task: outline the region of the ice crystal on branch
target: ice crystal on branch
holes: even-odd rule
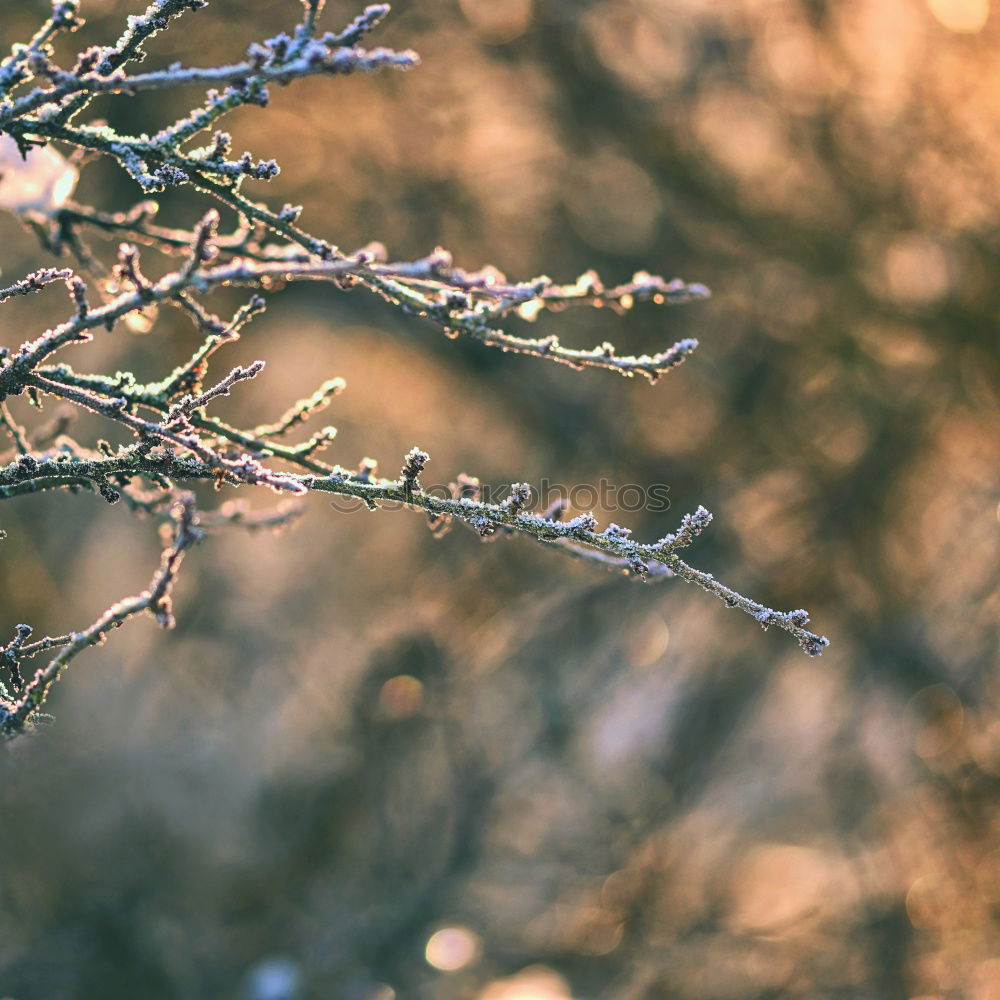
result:
[[[51,39],[82,25],[76,2],[59,0],[33,37],[0,61],[0,207],[19,215],[54,255],[71,254],[75,265],[44,268],[0,288],[0,302],[64,285],[68,318],[16,345],[0,347],[0,426],[11,446],[0,467],[0,500],[56,489],[86,490],[163,524],[166,534],[161,561],[146,591],[111,606],[83,631],[34,640],[29,625],[18,625],[0,652],[0,738],[11,738],[29,730],[54,681],[80,652],[103,641],[108,631],[146,610],[165,628],[173,625],[170,592],[185,554],[211,526],[283,527],[302,510],[296,500],[254,515],[229,499],[213,511],[199,511],[187,487],[204,480],[219,488],[251,486],[296,499],[314,492],[358,499],[373,510],[390,501],[424,511],[436,534],[459,522],[485,538],[520,535],[642,579],[677,577],[698,585],[762,624],[786,630],[812,656],[822,651],[828,640],[807,630],[805,611],[778,612],[742,596],[679,558],[676,551],[691,544],[712,518],[703,507],[685,516],[676,532],[645,544],[617,524],[601,528],[590,512],[567,518],[562,501],[536,514],[528,484],[515,482],[501,503],[486,502],[475,477],[461,473],[444,498],[422,488],[420,478],[431,456],[416,446],[405,456],[398,479],[379,478],[373,458],[351,469],[324,460],[337,430],[324,426],[302,443],[290,443],[289,434],[328,407],[345,383],[329,376],[312,394],[248,427],[233,427],[213,413],[214,403],[264,372],[264,359],[209,377],[215,358],[268,304],[264,293],[289,282],[324,281],[338,288],[361,286],[407,314],[428,318],[450,336],[575,368],[600,368],[653,381],[686,360],[698,345],[688,338],[649,355],[623,355],[609,342],[584,350],[565,346],[551,333],[523,337],[504,328],[512,318],[541,324],[549,313],[575,307],[607,307],[623,315],[638,301],[671,306],[707,296],[705,286],[639,272],[623,284],[606,286],[592,270],[564,285],[546,276],[512,281],[493,266],[464,270],[440,247],[415,260],[393,261],[378,242],[349,252],[303,228],[299,206],[272,207],[243,193],[245,179],[271,180],[280,170],[276,160],[233,151],[231,136],[219,127],[226,115],[240,106],[267,107],[270,89],[310,76],[412,68],[419,58],[411,51],[361,45],[390,9],[384,4],[369,6],[339,33],[319,29],[322,0],[303,0],[302,19],[291,31],[251,44],[244,59],[228,65],[205,67],[181,64],[138,72],[147,40],[207,5],[205,0],[154,0],[143,13],[130,17],[116,42],[84,48],[69,68],[56,64]],[[71,349],[113,330],[119,321],[149,323],[158,307],[181,309],[203,338],[189,361],[144,384],[131,372],[87,373],[70,366]],[[146,198],[124,213],[71,202],[78,170],[68,155],[108,156],[123,168],[143,195],[186,184],[236,215],[236,229],[219,233],[220,216],[213,206],[190,231],[160,223],[157,203]],[[204,91],[189,112],[147,134],[127,135],[85,115],[95,96],[179,89]],[[119,426],[129,443],[115,447],[100,438],[90,446],[69,436],[64,414],[50,431],[29,432],[17,422],[11,399],[53,397]],[[203,303],[208,292],[225,286],[249,289],[246,300],[231,316],[217,316]],[[88,231],[116,237],[121,244],[110,272],[86,243]],[[158,279],[147,276],[141,256],[149,248],[178,262]],[[32,673],[27,662],[55,648],[55,656]]]

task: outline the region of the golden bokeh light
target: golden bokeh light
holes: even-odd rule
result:
[[[573,1000],[568,984],[563,977],[550,968],[540,965],[527,968],[511,977],[497,980],[487,985],[476,1000]]]
[[[481,953],[482,943],[480,937],[474,932],[464,926],[448,926],[437,931],[428,939],[425,950],[425,959],[432,967],[445,972],[455,972],[474,963]]]
[[[419,680],[409,675],[398,675],[384,682],[380,690],[378,698],[378,715],[386,720],[399,720],[411,717],[420,712],[424,699],[424,686]]]
[[[1000,25],[988,0],[732,0],[427,0],[396,6],[376,44],[413,47],[423,63],[405,76],[339,77],[272,89],[270,107],[233,115],[234,149],[277,158],[283,172],[253,198],[304,205],[303,223],[348,250],[379,239],[396,261],[445,245],[465,270],[493,264],[515,281],[543,273],[567,284],[592,265],[609,285],[643,268],[708,284],[714,296],[688,310],[553,311],[535,302],[509,332],[552,335],[579,348],[612,340],[640,353],[690,335],[702,345],[682,371],[653,386],[544,366],[402,320],[362,291],[284,290],[232,349],[233,364],[269,358],[252,394],[220,400],[220,419],[257,413],[265,396],[284,407],[314,391],[316,373],[348,382],[330,408],[332,462],[394,476],[412,444],[432,452],[426,486],[474,474],[484,483],[668,483],[671,510],[594,511],[651,541],[703,501],[717,520],[690,551],[782,611],[805,606],[834,643],[818,664],[676,581],[631,582],[500,535],[488,546],[458,525],[439,539],[412,512],[342,513],[319,501],[283,535],[217,531],[193,556],[173,635],[126,629],[59,688],[58,724],[10,763],[0,841],[11,864],[0,915],[0,977],[11,996],[85,994],[73,963],[121,974],[106,996],[141,996],[148,966],[166,984],[204,964],[189,992],[209,995],[250,953],[269,954],[276,941],[297,957],[310,996],[495,1000],[867,996],[904,982],[911,1000],[1000,1000],[1000,688],[991,633],[1000,617],[996,327],[1000,208]],[[0,605],[38,625],[38,636],[85,622],[157,553],[140,547],[149,527],[91,496],[41,494],[5,504]],[[214,1],[154,41],[145,69],[194,60],[288,30],[297,5]],[[133,365],[142,378],[191,357],[192,334],[183,311],[153,308],[78,349],[79,372]],[[113,41],[140,0],[89,0],[79,39]],[[37,241],[11,218],[0,236],[11,281],[42,262]],[[80,165],[79,195],[119,209],[142,197],[123,176],[104,192],[98,162]],[[7,346],[30,336],[13,311],[47,307],[63,322],[66,298],[55,292],[10,301]],[[191,96],[182,87],[127,127],[160,129]],[[9,43],[44,3],[0,0]],[[164,225],[175,209],[205,206],[190,185],[162,196]],[[56,406],[36,414],[25,397],[8,401],[19,420],[55,425]],[[325,28],[354,15],[362,3],[326,4]],[[100,114],[125,116],[130,99],[106,97]],[[116,241],[93,233],[93,254],[111,259]],[[67,979],[35,982],[56,955]]]
[[[928,0],[929,9],[936,19],[945,27],[957,33],[978,33],[984,28],[989,18],[990,10],[989,0]]]

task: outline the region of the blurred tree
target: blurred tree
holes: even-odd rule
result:
[[[338,400],[339,449],[402,454],[414,439],[435,441],[435,467],[478,469],[485,484],[564,471],[566,482],[666,483],[682,510],[704,502],[721,516],[699,543],[706,563],[741,567],[739,583],[778,606],[819,606],[838,642],[821,661],[806,660],[679,588],[625,587],[527,546],[470,547],[459,535],[435,543],[406,518],[313,515],[308,531],[224,541],[175,596],[180,626],[168,642],[127,631],[60,689],[59,726],[5,754],[3,846],[1,984],[15,996],[255,996],[275,982],[302,997],[824,997],[995,997],[998,804],[996,326],[997,21],[979,0],[729,3],[421,0],[386,24],[386,39],[421,51],[420,73],[338,82],[338,103],[321,80],[276,93],[266,116],[234,112],[234,133],[254,150],[277,128],[294,151],[271,186],[350,245],[388,236],[399,260],[444,242],[461,261],[492,260],[510,273],[628,273],[645,266],[702,277],[718,294],[695,310],[671,311],[671,339],[702,335],[699,362],[655,390],[420,335],[388,307],[314,287],[288,291],[294,318],[261,316],[251,335],[281,337],[288,351],[267,370],[288,400],[310,393],[317,369],[340,372],[353,388]],[[90,618],[155,556],[148,540],[114,509],[43,493],[7,513],[2,603],[46,628]],[[161,336],[91,344],[96,363],[151,373],[186,360],[197,342],[166,312]],[[288,23],[282,4],[246,19],[244,6],[218,0],[199,15],[199,46],[239,58],[247,43]],[[131,190],[100,160],[83,170],[77,197],[129,207]],[[610,335],[604,311],[550,317],[566,344],[596,344]],[[640,304],[629,317],[633,353],[660,349],[662,317]],[[100,103],[118,132],[140,131],[152,97]],[[10,273],[44,264],[14,225],[0,222]],[[114,37],[130,4],[90,4],[94,38]],[[15,39],[35,30],[33,4],[6,4],[4,26]],[[161,64],[188,57],[190,34],[156,39]],[[193,222],[199,211],[181,188],[161,198],[163,209]],[[635,514],[635,532],[656,538],[663,512]],[[253,423],[249,400],[231,399],[226,419]]]

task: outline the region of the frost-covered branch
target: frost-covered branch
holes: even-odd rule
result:
[[[147,589],[137,595],[118,602],[104,611],[96,621],[82,631],[53,639],[44,639],[27,647],[23,642],[31,633],[30,626],[17,625],[15,638],[0,651],[4,660],[15,665],[10,672],[17,689],[13,698],[4,690],[5,697],[0,703],[0,739],[10,739],[24,732],[33,716],[44,702],[51,687],[71,661],[87,648],[103,643],[109,630],[118,627],[130,618],[148,610],[162,627],[169,628],[174,624],[170,594],[186,550],[199,541],[202,535],[193,498],[186,494],[180,496],[170,512],[172,527],[172,541],[162,554],[160,564]],[[54,646],[62,646],[60,652],[46,665],[38,669],[26,683],[21,676],[20,661]]]
[[[370,458],[352,469],[324,460],[337,429],[323,425],[298,443],[291,439],[345,388],[335,375],[290,407],[276,404],[252,425],[236,428],[210,412],[215,401],[265,373],[263,358],[209,379],[216,358],[266,306],[274,288],[307,280],[367,289],[407,314],[425,317],[451,337],[466,337],[499,349],[580,368],[600,368],[653,381],[688,358],[698,343],[685,338],[651,355],[620,354],[610,342],[586,349],[567,346],[548,331],[536,337],[510,331],[512,322],[538,323],[569,307],[607,307],[623,315],[637,303],[680,304],[707,296],[704,286],[639,271],[625,283],[605,285],[592,270],[568,284],[543,276],[517,282],[491,266],[465,270],[441,247],[415,260],[393,261],[379,242],[348,252],[303,228],[299,206],[269,207],[242,192],[246,177],[268,180],[279,172],[277,162],[232,153],[232,139],[216,124],[238,106],[267,104],[268,87],[308,76],[413,66],[414,53],[358,45],[388,12],[387,5],[370,6],[341,32],[319,32],[320,0],[304,0],[302,19],[293,31],[253,45],[239,63],[212,68],[174,66],[134,73],[146,41],[206,0],[158,0],[129,22],[114,45],[85,48],[69,70],[55,65],[51,39],[82,24],[76,3],[63,0],[27,44],[14,46],[0,67],[0,204],[20,216],[52,253],[73,256],[78,266],[42,268],[0,290],[0,303],[62,283],[68,298],[67,318],[18,345],[0,347],[0,431],[12,446],[0,469],[0,501],[52,490],[89,491],[170,526],[171,539],[148,589],[111,607],[84,631],[29,642],[31,628],[21,624],[0,652],[0,738],[29,730],[53,683],[73,658],[143,609],[170,625],[169,593],[185,551],[210,527],[277,528],[295,518],[309,493],[355,498],[373,510],[394,503],[424,512],[435,535],[461,523],[483,538],[520,535],[565,554],[646,580],[677,578],[696,584],[759,622],[789,632],[810,656],[821,652],[828,640],[808,630],[805,611],[777,612],[733,591],[678,556],[712,520],[704,507],[685,517],[676,531],[645,543],[614,523],[602,528],[588,511],[568,517],[562,504],[535,513],[529,487],[518,482],[500,503],[486,502],[474,476],[459,474],[449,496],[438,496],[420,483],[431,456],[419,447],[408,452],[395,479],[380,478]],[[182,310],[202,339],[189,360],[146,383],[130,372],[88,373],[73,369],[63,353],[103,335],[121,321],[168,305]],[[123,167],[144,194],[187,183],[236,215],[235,229],[220,235],[220,215],[214,207],[190,230],[160,224],[157,202],[145,199],[124,213],[70,201],[79,171],[58,150],[65,146],[110,157]],[[80,121],[94,96],[210,86],[202,102],[151,134],[124,136],[104,123]],[[65,421],[46,435],[21,425],[15,415],[17,397],[58,399],[114,424],[131,442],[115,447],[102,439],[84,445],[68,435]],[[217,510],[197,511],[189,487],[206,480],[221,488],[260,487],[292,500],[260,513],[226,500]],[[204,301],[217,288],[246,288],[247,300],[230,316],[218,317]],[[110,269],[86,242],[95,233],[121,240]],[[142,252],[152,250],[176,264],[155,280],[144,272]],[[25,662],[54,648],[60,652],[29,678]],[[214,129],[207,145],[191,148],[190,139]]]

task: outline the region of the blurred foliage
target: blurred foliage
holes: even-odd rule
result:
[[[278,337],[289,349],[268,371],[269,390],[299,399],[320,373],[349,382],[332,411],[338,462],[428,446],[442,482],[463,469],[488,481],[669,483],[675,510],[633,519],[649,537],[704,501],[718,518],[697,546],[716,570],[777,607],[808,606],[834,646],[816,662],[689,588],[632,584],[514,542],[481,546],[463,532],[435,542],[415,515],[337,514],[318,502],[297,529],[279,537],[220,535],[193,556],[177,597],[177,633],[137,625],[76,665],[51,702],[59,726],[2,754],[0,990],[18,998],[211,997],[478,1000],[823,997],[1000,998],[1000,685],[997,678],[997,274],[1000,252],[1000,20],[984,0],[502,0],[400,2],[380,41],[421,51],[424,65],[406,76],[307,81],[236,117],[236,141],[284,166],[263,196],[305,204],[308,228],[349,248],[379,238],[400,258],[446,244],[461,264],[567,279],[594,264],[611,281],[642,267],[708,283],[716,297],[678,311],[556,316],[552,327],[567,344],[609,339],[641,352],[695,334],[703,348],[657,387],[546,366],[447,339],[357,293],[289,289],[240,348]],[[93,497],[58,496],[5,503],[0,589],[4,632],[23,619],[58,632],[146,579],[157,555],[142,526]],[[156,59],[239,56],[249,41],[289,26],[298,6],[217,0],[155,43]],[[166,312],[150,337],[99,339],[86,349],[96,368],[184,358],[195,334]],[[139,198],[124,176],[97,162],[84,170],[81,195],[115,209]],[[29,236],[0,219],[4,272],[15,276],[44,261]],[[169,111],[140,99],[105,103],[119,128],[146,128]],[[131,4],[91,1],[87,38],[114,36]],[[42,4],[2,2],[6,39],[31,32]],[[4,343],[19,343],[39,320],[36,307],[5,310]],[[162,208],[192,220],[197,201],[179,191]],[[330,23],[355,13],[338,1]]]

